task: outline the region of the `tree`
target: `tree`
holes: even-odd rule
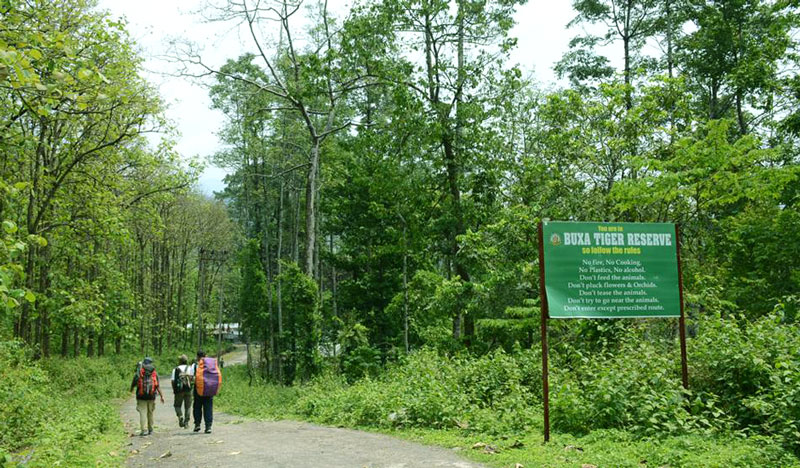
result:
[[[381,6],[394,18],[397,31],[410,31],[399,38],[411,41],[412,49],[422,51],[421,65],[409,79],[398,80],[415,92],[414,98],[420,100],[421,114],[429,123],[430,145],[436,148],[429,153],[433,167],[443,169],[446,205],[442,211],[440,234],[447,261],[449,271],[466,282],[470,282],[470,275],[459,255],[460,248],[459,237],[467,231],[467,221],[462,197],[465,189],[465,175],[471,171],[482,172],[474,165],[483,129],[479,123],[489,118],[485,98],[498,91],[491,88],[487,70],[502,69],[503,59],[516,41],[506,37],[513,23],[511,19],[516,2],[499,2],[477,3],[458,0],[453,13],[449,2],[435,0],[407,1],[385,1]],[[468,343],[473,331],[474,317],[464,316],[462,331],[462,314],[453,317],[453,334],[457,338],[464,334]]]
[[[254,56],[265,68],[263,73],[254,76],[235,71],[228,72],[212,68],[190,51],[184,59],[189,64],[198,66],[208,74],[221,76],[247,84],[252,92],[264,94],[267,99],[276,103],[265,109],[269,111],[288,111],[298,114],[305,128],[310,149],[306,173],[305,196],[305,252],[304,271],[314,277],[315,255],[319,222],[318,199],[321,146],[328,137],[358,123],[349,118],[344,104],[350,94],[372,84],[371,74],[360,66],[361,62],[346,57],[344,47],[347,41],[341,36],[347,32],[347,26],[334,30],[335,22],[329,14],[326,3],[318,4],[316,26],[310,33],[308,51],[298,48],[290,22],[300,9],[301,4],[288,2],[265,4],[245,0],[229,2],[219,9],[221,19],[236,19],[244,23],[257,51]],[[259,33],[259,22],[272,20],[280,25],[281,38],[275,58],[268,54],[264,39]]]
[[[580,45],[587,48],[568,52],[557,68],[560,74],[569,73],[571,79],[577,82],[588,77],[600,78],[611,76],[607,58],[592,54],[592,48],[599,44],[607,44],[617,40],[622,41],[623,53],[623,80],[628,89],[625,102],[627,110],[632,107],[632,89],[633,77],[639,58],[639,52],[647,39],[656,34],[658,23],[659,2],[652,0],[575,0],[572,5],[579,13],[567,26],[573,26],[583,23],[601,23],[607,28],[602,36],[577,37],[570,42],[570,49]]]
[[[700,105],[705,111],[709,119],[731,117],[736,119],[740,136],[749,133],[752,122],[757,122],[765,116],[771,118],[775,113],[775,95],[781,92],[779,77],[783,61],[787,59],[793,42],[789,31],[797,25],[798,15],[793,6],[785,2],[764,2],[756,0],[745,0],[734,2],[691,2],[690,18],[698,28],[678,42],[680,59],[685,73],[700,87]],[[761,111],[761,115],[749,115],[748,110]]]

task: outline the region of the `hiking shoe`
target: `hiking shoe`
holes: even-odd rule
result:
[[[148,435],[151,435],[153,433],[153,429],[149,429],[148,431]]]
[[[212,432],[210,427],[209,427],[205,429],[205,432],[206,434],[210,434]]]
[[[195,432],[199,432],[201,428],[199,425],[197,425],[195,426],[193,431]]]
[[[139,435],[140,436],[146,436],[149,434],[145,431],[141,431]]]

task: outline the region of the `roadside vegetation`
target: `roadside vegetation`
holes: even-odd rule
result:
[[[690,343],[690,391],[684,391],[680,382],[679,354],[672,340],[652,341],[653,330],[670,326],[666,320],[652,320],[631,326],[622,321],[602,322],[607,328],[577,327],[563,331],[551,353],[551,415],[554,432],[550,444],[542,444],[541,357],[539,350],[514,346],[508,351],[499,349],[481,356],[422,349],[387,365],[387,369],[371,376],[367,373],[350,382],[333,368],[302,386],[288,387],[268,384],[256,378],[250,386],[245,366],[230,370],[219,404],[225,411],[256,418],[297,418],[329,425],[378,430],[399,436],[460,449],[464,455],[494,466],[578,466],[582,463],[605,466],[799,466],[797,428],[800,405],[796,383],[800,377],[796,353],[800,346],[800,329],[784,323],[784,315],[775,312],[743,328],[744,318],[704,319],[691,323],[697,335]],[[580,339],[585,333],[604,333],[606,343],[600,346]]]
[[[119,399],[127,395],[135,359],[131,356],[119,356],[98,358],[52,359],[37,362],[32,360],[28,350],[12,342],[5,342],[0,347],[0,373],[5,384],[0,389],[0,457],[10,466],[20,465],[35,467],[72,466],[119,466],[125,459],[121,449],[127,436],[119,417]]]

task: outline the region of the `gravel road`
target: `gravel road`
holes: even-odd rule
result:
[[[172,405],[172,394],[168,381],[168,373],[162,369],[159,375],[166,374],[165,390],[166,404],[156,403],[154,435],[142,437],[133,434],[138,428],[138,415],[133,397],[122,405],[121,416],[131,436],[129,440],[127,465],[131,467],[266,467],[281,468],[318,467],[343,468],[424,468],[440,467],[455,468],[483,468],[479,464],[461,459],[455,452],[446,449],[421,445],[383,435],[338,428],[323,427],[296,421],[269,422],[250,420],[215,411],[212,434],[197,433],[179,427]],[[226,356],[226,367],[243,360],[244,352],[239,350]]]

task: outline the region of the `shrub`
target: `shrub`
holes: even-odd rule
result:
[[[692,383],[695,390],[714,395],[719,399],[720,408],[733,419],[736,428],[745,432],[780,436],[782,440],[796,451],[800,451],[800,357],[800,325],[784,323],[782,313],[775,313],[749,323],[732,318],[724,320],[717,317],[704,320],[701,324],[701,332],[692,344]]]

